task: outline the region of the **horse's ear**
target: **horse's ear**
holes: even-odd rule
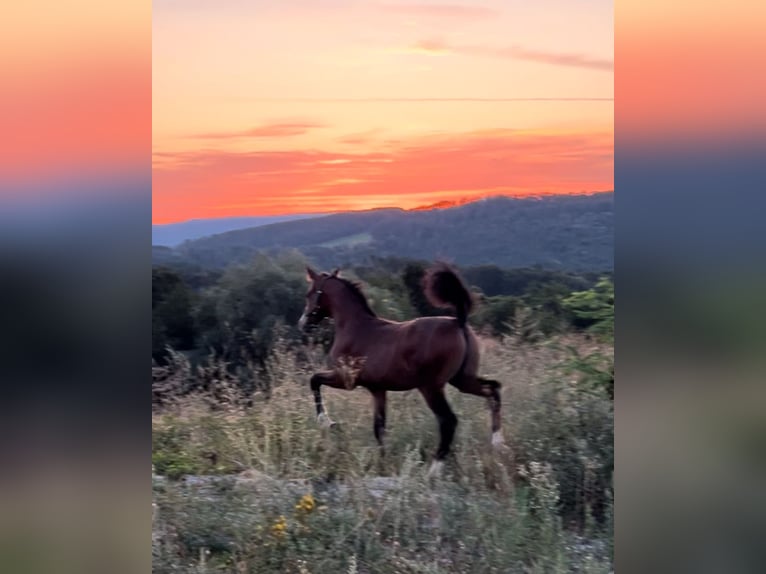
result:
[[[306,278],[307,282],[311,283],[315,281],[318,276],[317,272],[313,270],[310,266],[306,266]]]
[[[336,277],[338,276],[340,269],[341,268],[335,268],[332,272],[331,276]]]

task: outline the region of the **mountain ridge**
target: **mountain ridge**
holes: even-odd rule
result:
[[[455,207],[420,210],[389,208],[324,215],[317,214],[305,219],[279,222],[231,231],[185,242],[175,249],[177,255],[202,266],[223,267],[229,264],[246,262],[258,252],[272,253],[297,248],[318,265],[325,267],[364,262],[376,257],[399,256],[428,260],[443,258],[459,264],[493,264],[506,267],[540,266],[553,269],[607,271],[613,269],[613,213],[614,191],[577,195],[555,195],[526,198],[499,196],[484,198]]]
[[[184,241],[197,239],[230,231],[295,220],[311,218],[328,214],[286,214],[271,216],[252,216],[213,218],[198,218],[177,222],[161,224],[152,224],[152,244],[161,246],[174,247],[179,245]]]

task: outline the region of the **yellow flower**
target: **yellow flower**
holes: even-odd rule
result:
[[[295,507],[296,511],[302,511],[308,513],[312,512],[316,506],[316,503],[312,495],[310,493],[303,496]]]
[[[280,516],[276,522],[272,525],[271,530],[274,535],[279,537],[283,537],[287,528],[287,522],[285,516]]]

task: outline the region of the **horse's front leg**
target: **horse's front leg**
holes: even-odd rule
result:
[[[374,411],[374,431],[375,437],[381,449],[381,454],[383,451],[383,440],[385,435],[386,419],[386,391],[382,390],[370,391],[373,397]]]
[[[321,393],[321,386],[326,385],[335,388],[344,389],[348,387],[335,371],[323,371],[314,374],[310,380],[310,384],[314,397],[317,416],[317,420],[321,426],[332,427],[336,423],[330,419],[325,410]]]

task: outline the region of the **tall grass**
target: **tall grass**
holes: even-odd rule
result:
[[[195,393],[166,393],[164,406],[153,415],[153,471],[166,479],[155,481],[154,571],[159,572],[227,572],[394,573],[607,572],[611,571],[613,430],[613,403],[587,370],[573,368],[572,354],[589,358],[588,366],[600,372],[593,356],[609,357],[610,351],[580,338],[570,338],[524,345],[516,339],[484,342],[483,374],[503,382],[503,431],[508,447],[491,448],[489,415],[484,400],[449,389],[448,398],[459,419],[454,453],[441,476],[428,477],[426,471],[438,440],[437,423],[417,392],[389,393],[386,450],[382,457],[374,439],[371,400],[367,392],[323,389],[326,405],[338,427],[323,430],[316,423],[308,378],[322,363],[320,355],[305,356],[278,344],[264,372],[251,373],[262,382],[243,398],[238,382],[220,374],[226,369],[193,370],[178,355],[162,379],[179,378],[177,389],[205,389]],[[209,377],[213,373],[215,382],[188,381],[189,377]],[[218,479],[200,479],[199,475],[219,475]]]

